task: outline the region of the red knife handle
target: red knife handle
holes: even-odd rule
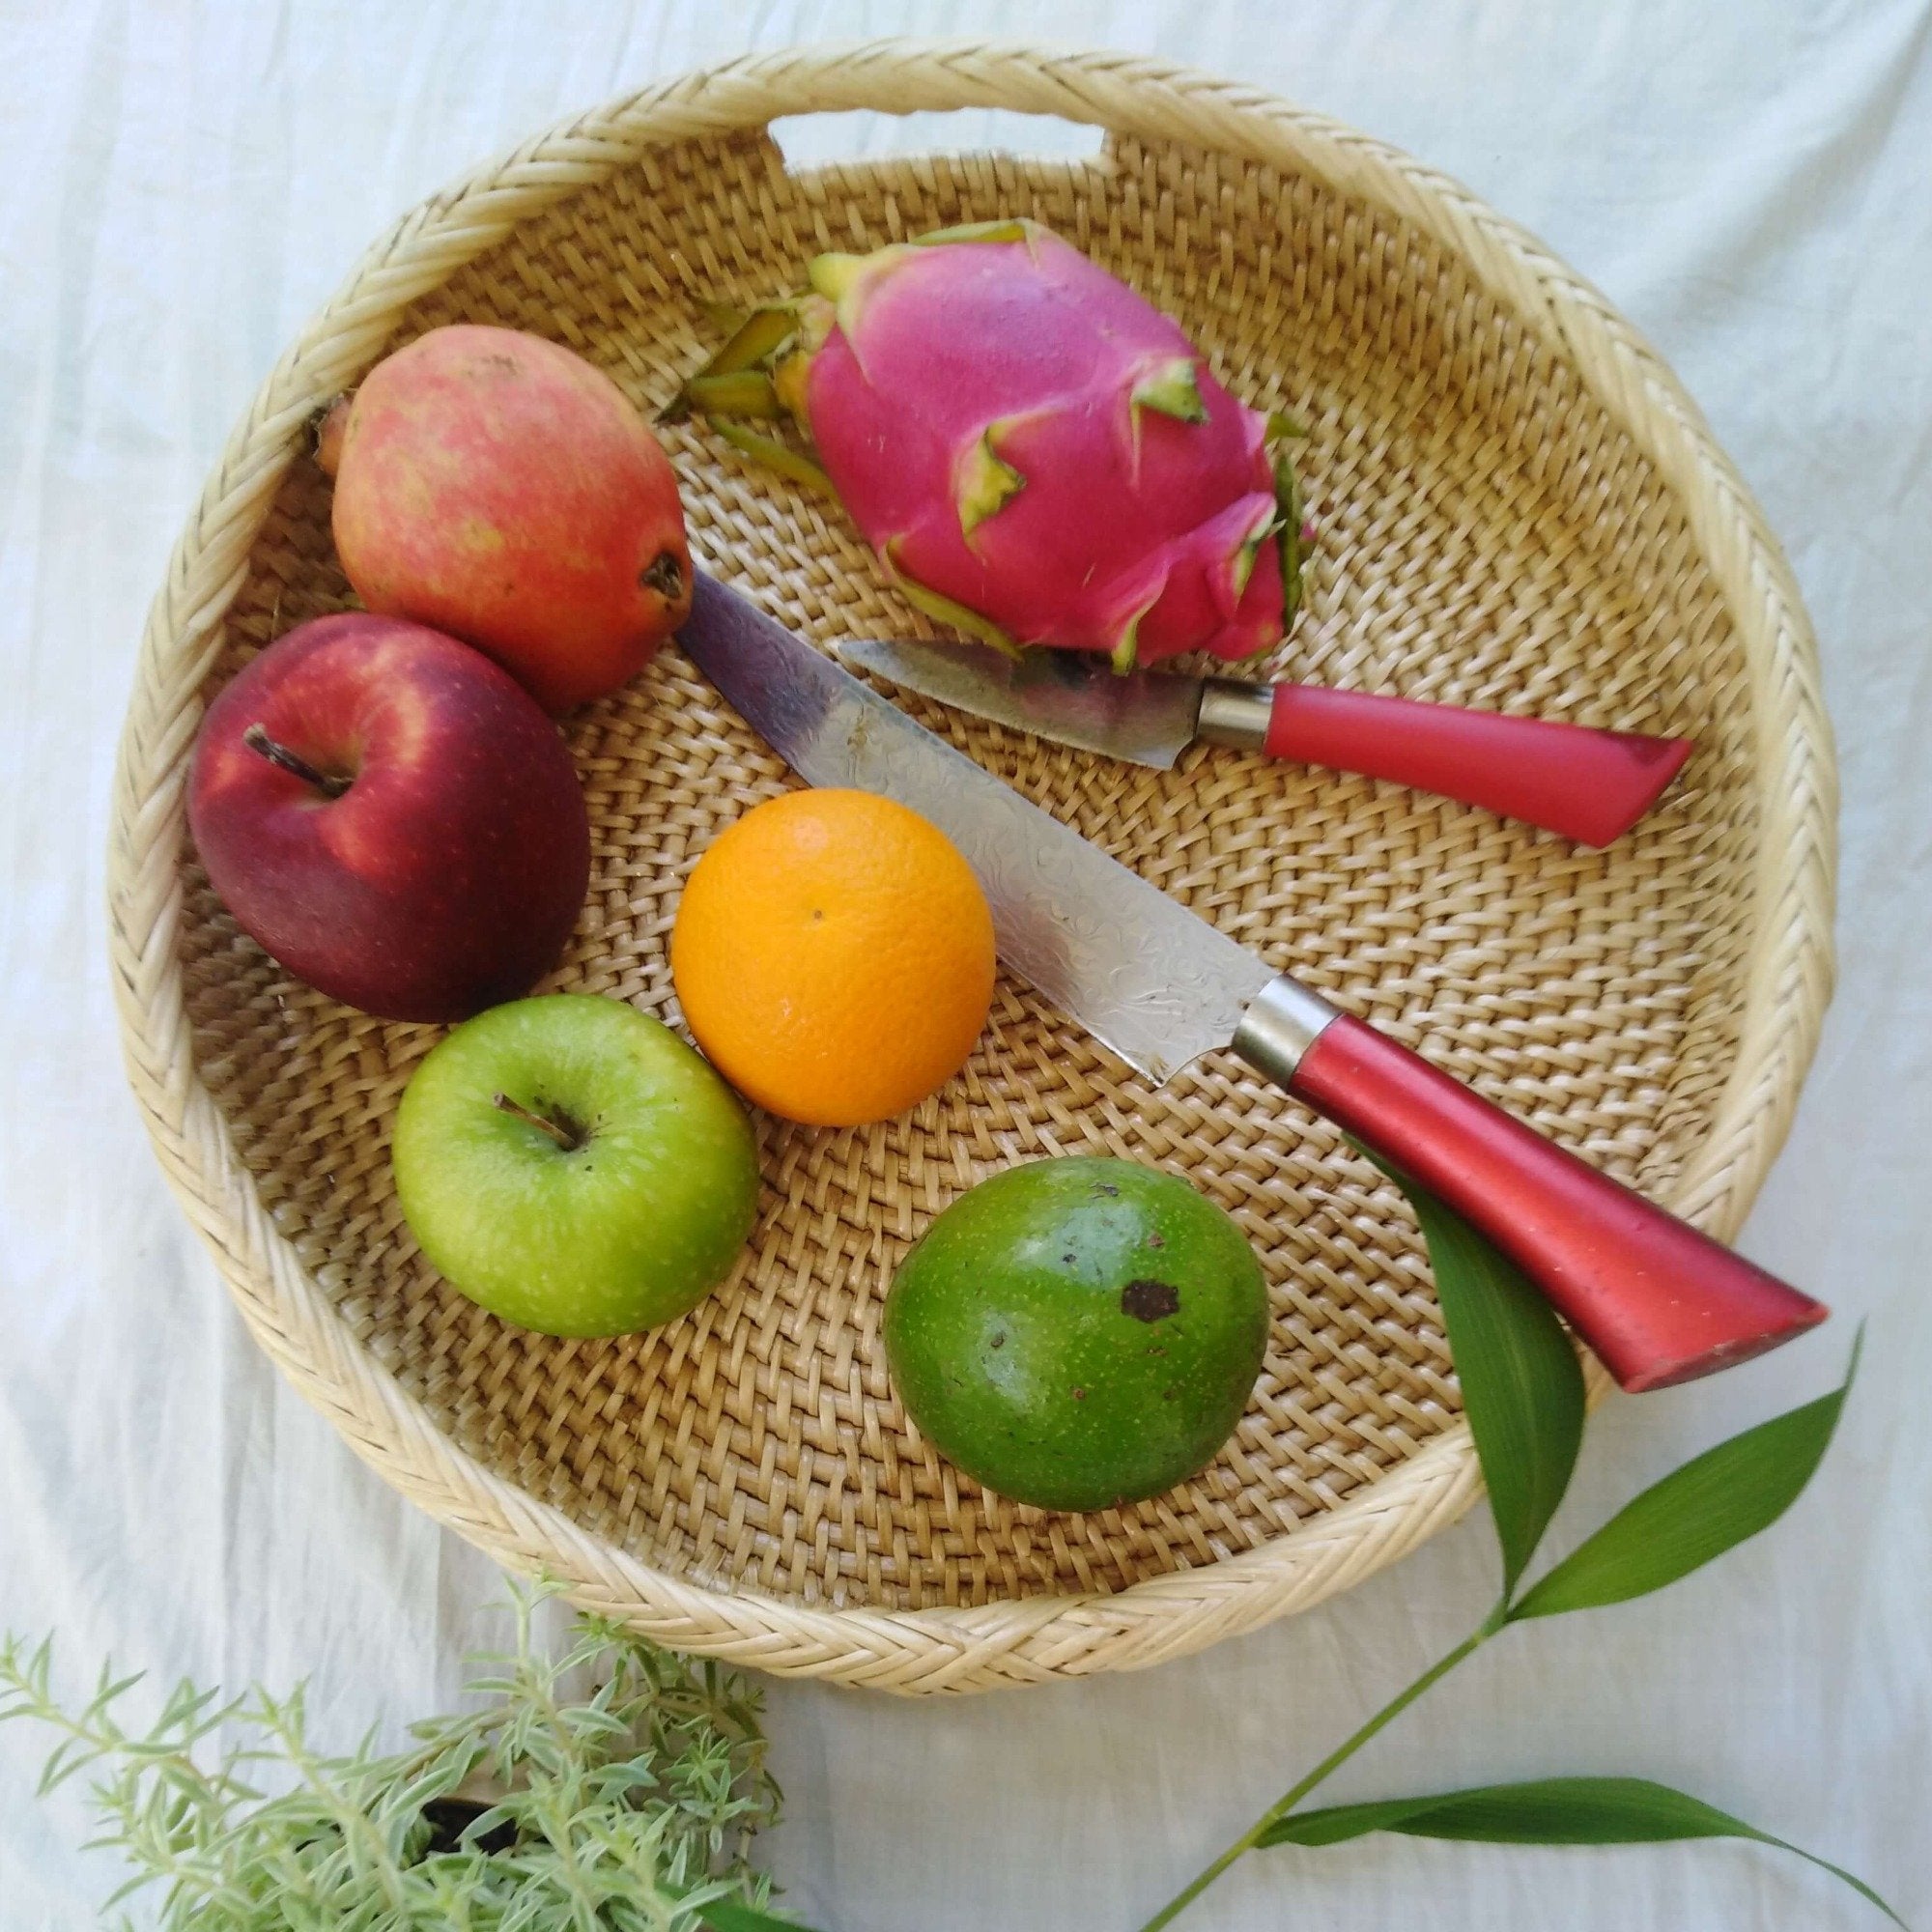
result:
[[[1825,1320],[1829,1310],[1549,1142],[1408,1050],[1344,1013],[1321,1025],[1286,1081],[1291,1093],[1421,1182],[1515,1260],[1628,1390],[1642,1391],[1695,1378],[1768,1350]]]
[[[1544,827],[1594,847],[1608,844],[1634,826],[1677,773],[1692,749],[1690,739],[1656,737],[1321,687],[1286,684],[1274,687],[1264,745],[1267,754],[1399,782]]]

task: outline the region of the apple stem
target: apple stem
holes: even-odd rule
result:
[[[342,395],[318,410],[310,419],[309,427],[312,452],[319,467],[325,475],[334,479],[339,469],[351,402],[349,395]]]
[[[318,789],[329,800],[338,798],[348,791],[354,780],[346,776],[326,774],[294,752],[270,737],[263,724],[256,723],[249,725],[242,734],[242,742],[270,761]]]
[[[565,1151],[575,1151],[582,1144],[582,1137],[553,1119],[521,1105],[504,1093],[498,1092],[493,1097],[493,1105],[547,1134]]]

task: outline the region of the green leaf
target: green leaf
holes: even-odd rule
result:
[[[704,1921],[715,1932],[810,1932],[794,1921],[777,1917],[735,1900],[720,1900],[707,1905],[702,1909]]]
[[[994,446],[994,427],[981,435],[962,464],[956,490],[958,519],[962,536],[969,540],[978,526],[996,513],[1025,486],[1027,479],[1019,470],[1000,457]]]
[[[732,413],[734,392],[740,399],[736,413],[773,414],[771,408],[742,408],[742,397],[757,393],[742,386],[736,391],[722,381],[726,377],[766,370],[778,354],[799,331],[799,320],[795,305],[783,302],[766,305],[748,312],[714,303],[701,304],[708,318],[731,330],[728,338],[690,382],[674,395],[657,416],[661,425],[686,421],[694,408]]]
[[[1166,358],[1147,371],[1130,388],[1130,406],[1135,409],[1148,409],[1188,424],[1208,422],[1208,412],[1199,388],[1195,362],[1191,355]]]
[[[949,245],[963,242],[1007,242],[1028,240],[1033,232],[1033,224],[1022,218],[1006,218],[974,223],[959,224],[932,231],[911,238],[913,245],[927,247]]]
[[[880,554],[889,574],[906,599],[931,619],[964,634],[1011,658],[1018,658],[1021,649],[1015,640],[984,615],[935,591],[908,574],[896,555],[903,539],[897,536],[889,538]]]
[[[1258,1842],[1263,1846],[1296,1844],[1313,1847],[1332,1844],[1378,1831],[1443,1839],[1536,1845],[1605,1845],[1728,1837],[1748,1840],[1789,1851],[1837,1877],[1903,1927],[1904,1922],[1874,1889],[1844,1869],[1684,1793],[1644,1778],[1577,1776],[1490,1786],[1408,1799],[1375,1802],[1293,1814],[1277,1821]]]
[[[1857,1370],[1861,1330],[1842,1383],[1835,1391],[1719,1443],[1646,1490],[1527,1591],[1509,1612],[1510,1621],[1605,1605],[1653,1592],[1711,1561],[1773,1523],[1802,1492],[1824,1456]]]
[[[1443,1319],[1503,1557],[1505,1598],[1513,1591],[1566,1491],[1578,1453],[1585,1417],[1584,1383],[1577,1352],[1556,1315],[1520,1268],[1432,1195],[1399,1171],[1378,1161],[1413,1205],[1427,1241]]]
[[[784,413],[770,378],[758,369],[748,369],[734,372],[696,376],[688,383],[684,393],[692,407],[706,416],[743,416],[777,417]]]
[[[751,311],[699,373],[705,376],[717,376],[765,366],[798,330],[798,316],[793,306],[779,302]]]
[[[1273,464],[1283,593],[1283,618],[1284,634],[1294,617],[1302,597],[1304,554],[1302,541],[1303,506],[1297,471],[1287,450],[1276,450]]]
[[[712,421],[712,427],[720,437],[753,460],[792,481],[837,501],[837,493],[825,471],[816,462],[779,440],[750,431],[730,419],[720,419]]]

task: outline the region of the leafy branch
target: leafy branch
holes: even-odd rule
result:
[[[1885,1899],[1850,1873],[1684,1793],[1639,1778],[1560,1778],[1303,1812],[1295,1807],[1393,1719],[1503,1629],[1521,1621],[1621,1602],[1663,1588],[1769,1526],[1797,1499],[1823,1459],[1856,1372],[1859,1348],[1838,1389],[1715,1446],[1645,1491],[1526,1590],[1520,1581],[1569,1485],[1582,1438],[1586,1395],[1577,1353],[1554,1313],[1517,1267],[1458,1217],[1402,1175],[1385,1169],[1409,1197],[1423,1229],[1502,1558],[1503,1594],[1477,1630],[1398,1694],[1290,1790],[1140,1929],[1161,1932],[1232,1865],[1252,1851],[1282,1844],[1326,1845],[1379,1830],[1494,1842],[1596,1845],[1730,1835],[1786,1849],[1831,1872],[1902,1925]]]

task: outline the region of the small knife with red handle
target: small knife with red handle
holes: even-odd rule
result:
[[[1261,959],[1012,790],[739,596],[700,574],[680,642],[731,705],[808,783],[870,790],[898,800],[936,823],[971,864],[988,895],[1002,962],[1156,1084],[1207,1051],[1231,1048],[1259,1072],[1412,1175],[1510,1254],[1629,1390],[1650,1389],[1711,1373],[1780,1344],[1826,1318],[1827,1309],[1551,1143],[1412,1053]]]
[[[1692,742],[1303,684],[1267,684],[1147,672],[1124,676],[1075,653],[1039,648],[1015,660],[984,646],[862,640],[837,645],[841,660],[940,702],[1074,746],[1166,770],[1196,740],[1265,752],[1268,755],[1385,780],[1483,808],[1600,847],[1624,835],[1652,805],[1690,755]]]

